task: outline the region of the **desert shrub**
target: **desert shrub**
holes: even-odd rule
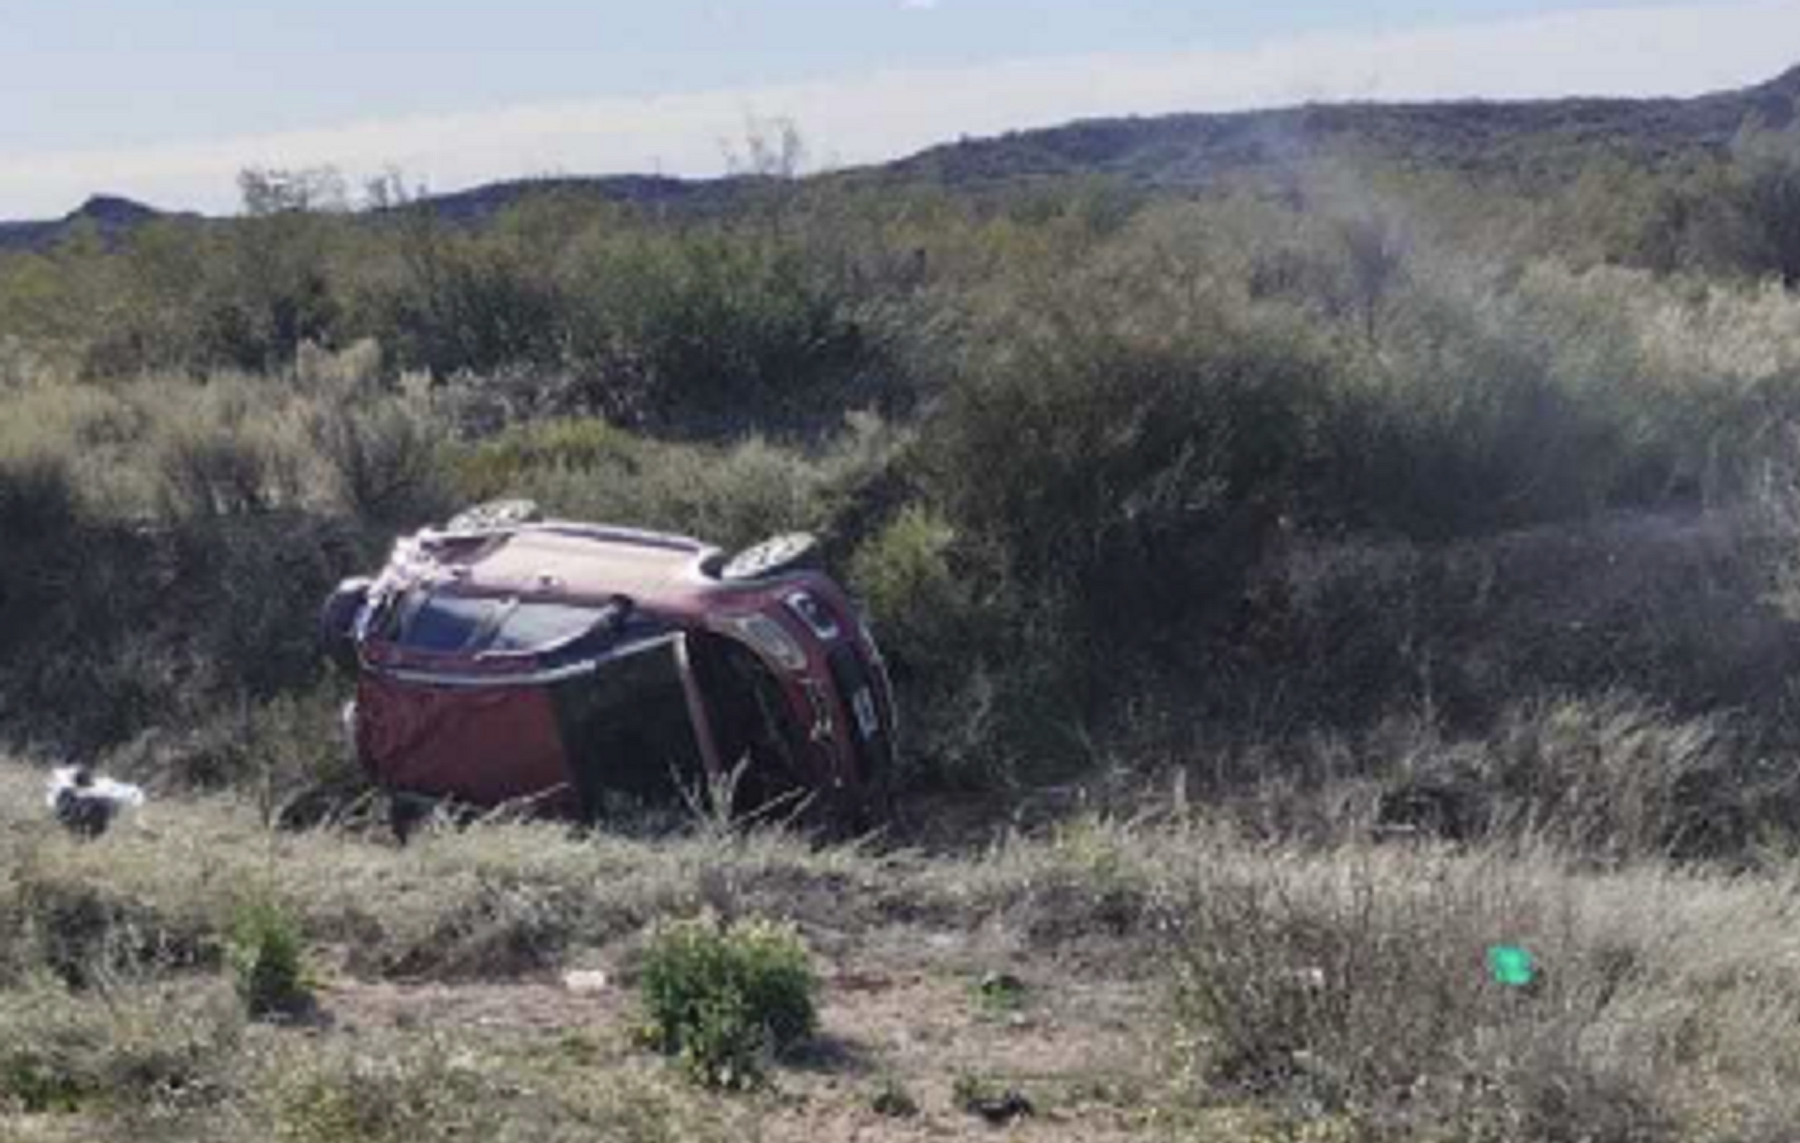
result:
[[[1106,815],[1068,815],[1028,845],[1009,846],[994,853],[969,887],[972,896],[1042,948],[1093,938],[1126,936],[1158,920],[1154,910],[1167,869],[1158,866],[1169,858],[1150,845],[1129,825]]]
[[[601,379],[625,377],[644,394],[642,412],[652,421],[685,433],[741,430],[755,425],[832,422],[854,401],[844,391],[873,360],[876,353],[847,299],[796,244],[746,229],[699,230],[672,241],[660,236],[594,248],[574,270],[571,287],[580,319],[572,328],[571,358]],[[603,398],[592,407],[605,408],[617,398]]]
[[[1561,855],[1511,844],[1452,851],[1441,847],[1336,845],[1308,851],[1276,843],[1245,846],[1227,835],[1196,828],[1169,851],[1155,835],[1139,835],[1129,847],[1147,857],[1161,853],[1156,907],[1169,935],[1174,1046],[1200,1103],[1252,1101],[1302,1120],[1342,1117],[1369,1138],[1651,1141],[1716,1137],[1775,1140],[1791,1102],[1782,1094],[1797,1057],[1769,1037],[1800,1001],[1794,974],[1771,958],[1792,912],[1782,880],[1709,875],[1650,862],[1601,874],[1585,873]],[[1523,946],[1537,963],[1530,984],[1505,983],[1492,968],[1495,946]]]
[[[208,988],[164,987],[119,991],[102,998],[74,996],[58,988],[39,985],[9,993],[0,1009],[0,1109],[36,1114],[51,1112],[101,1112],[120,1118],[140,1117],[158,1110],[205,1106],[222,1096],[222,1076],[238,1042],[243,1022],[217,992]]]
[[[539,882],[520,868],[482,863],[447,880],[444,894],[415,937],[400,939],[384,971],[403,976],[429,975],[449,979],[487,979],[519,976],[551,966],[570,943],[594,926],[605,924],[607,910],[597,901],[594,908],[583,909],[578,891],[566,882]]]
[[[555,362],[560,331],[561,294],[542,263],[496,236],[482,237],[452,232],[421,211],[401,220],[402,276],[368,302],[383,343],[392,346],[400,363],[444,377],[460,371],[487,372],[525,363],[548,364]]]
[[[254,433],[225,430],[216,435],[204,432],[174,432],[164,439],[158,461],[163,477],[163,502],[167,513],[175,518],[204,519],[266,512],[294,500],[299,494],[299,480],[290,458]]]
[[[1302,1102],[1329,1113],[1353,1115],[1373,1132],[1459,1130],[1471,1138],[1642,1140],[1680,1137],[1648,1070],[1607,1049],[1608,1035],[1619,1033],[1615,1009],[1645,966],[1569,898],[1543,897],[1543,887],[1492,861],[1457,865],[1421,861],[1405,872],[1379,855],[1342,852],[1329,868],[1277,857],[1212,878],[1186,902],[1176,953],[1176,1019],[1184,1030],[1190,1062],[1210,1081],[1275,1103]],[[1525,943],[1548,968],[1534,987],[1521,992],[1486,978],[1486,950],[1496,943]]]
[[[16,977],[45,974],[73,990],[101,990],[115,983],[211,966],[218,959],[209,921],[200,911],[163,907],[102,884],[55,858],[54,850],[25,847],[11,855],[16,861],[8,879],[0,884],[0,912],[10,922],[0,966],[9,963]]]
[[[1011,769],[1010,759],[999,749],[1000,724],[1022,708],[1021,692],[1031,688],[1030,671],[996,669],[1004,648],[1011,649],[1020,634],[1007,626],[1012,617],[1002,593],[981,581],[981,564],[956,551],[958,534],[938,510],[913,502],[856,548],[848,563],[847,585],[865,607],[903,704],[902,781],[927,776],[955,785],[1004,783]]]
[[[599,418],[545,420],[510,429],[462,453],[457,460],[458,493],[471,500],[498,498],[542,470],[564,470],[616,472],[629,476],[637,472],[653,445]]]
[[[1567,701],[1528,704],[1510,711],[1476,756],[1462,759],[1473,770],[1471,794],[1494,831],[1536,837],[1595,856],[1623,860],[1659,855],[1717,854],[1739,847],[1749,823],[1746,802],[1753,795],[1733,761],[1741,748],[1723,719],[1682,720],[1628,696],[1614,695],[1587,702]]]
[[[793,1048],[812,1033],[817,1023],[815,998],[818,986],[804,947],[793,930],[766,922],[748,921],[727,925],[704,919],[663,924],[652,933],[645,951],[640,981],[650,1041],[662,1051],[679,1057],[687,1073],[702,1084],[727,1088],[752,1087],[763,1079],[765,1059]]]
[[[1258,626],[1238,651],[1215,647],[1235,680],[1232,689],[1205,696],[1223,713],[1275,699],[1307,724],[1352,729],[1401,709],[1429,706],[1457,733],[1483,733],[1508,707],[1547,695],[1597,695],[1616,687],[1671,705],[1685,717],[1728,702],[1747,717],[1753,729],[1783,733],[1781,682],[1791,671],[1794,640],[1770,592],[1784,554],[1777,536],[1763,536],[1738,513],[1671,512],[1625,514],[1446,545],[1350,540],[1288,544],[1258,586]]]
[[[312,992],[304,961],[303,936],[298,919],[279,902],[263,894],[241,903],[232,919],[228,940],[228,956],[238,994],[249,1015],[256,1018],[297,1014],[311,1004]]]
[[[1647,503],[1699,496],[1711,501],[1735,499],[1764,480],[1769,464],[1785,457],[1789,428],[1800,415],[1800,338],[1796,337],[1795,298],[1779,288],[1659,281],[1644,273],[1598,267],[1578,274],[1551,263],[1530,266],[1517,285],[1517,316],[1545,345],[1560,386],[1616,423],[1622,456],[1608,460],[1616,483],[1610,501]]]
[[[102,389],[39,377],[14,390],[0,389],[0,536],[6,537],[5,549],[12,552],[28,545],[39,549],[68,539],[84,519],[105,513],[104,497],[96,495],[94,454],[106,450],[116,430],[129,430],[119,402]]]
[[[39,382],[49,371],[49,366],[43,361],[17,336],[10,334],[0,337],[0,391],[16,390]]]
[[[1070,748],[1047,740],[1045,733],[1085,721],[1150,664],[1177,659],[1205,627],[1233,613],[1246,581],[1302,486],[1331,372],[1320,340],[1294,312],[1206,291],[1194,282],[1101,264],[1059,286],[1007,302],[965,346],[965,357],[920,441],[915,462],[919,484],[974,557],[965,573],[994,586],[984,604],[1007,616],[1007,646],[993,645],[994,660],[1010,665],[995,694],[1007,698],[1006,730],[1033,733],[1018,748],[1049,761]]]
[[[847,509],[868,475],[885,465],[890,451],[877,424],[850,431],[824,452],[808,453],[752,437],[731,446],[668,443],[634,435],[597,420],[555,420],[518,427],[461,453],[454,461],[455,487],[466,503],[517,495],[537,500],[551,514],[690,534],[727,547],[743,546],[780,531],[811,530],[832,533],[838,515]]]
[[[306,493],[307,445],[295,396],[271,381],[225,374],[202,385],[162,384],[149,391],[150,398],[167,403],[157,410],[148,461],[158,481],[158,506],[170,520],[202,523],[223,518],[258,514],[301,505]]]
[[[850,562],[848,580],[879,629],[884,649],[897,669],[936,674],[972,634],[968,628],[974,606],[971,587],[959,577],[952,563],[956,531],[941,515],[925,505],[912,504],[856,550]]]
[[[1789,287],[1800,284],[1800,129],[1791,125],[1784,131],[1747,129],[1735,143],[1732,167],[1722,195],[1737,225],[1726,231],[1736,242],[1727,241],[1725,252],[1750,273],[1771,275]]]
[[[490,1136],[499,1126],[502,1109],[495,1106],[495,1095],[465,1060],[454,1057],[451,1046],[431,1037],[418,1042],[391,1046],[383,1052],[338,1051],[311,1055],[270,1080],[265,1095],[275,1138],[300,1143],[400,1143],[407,1140],[460,1138],[475,1132]]]
[[[353,1043],[276,1055],[260,1075],[251,1125],[286,1143],[398,1143],[485,1138],[503,1143],[601,1141],[605,1143],[668,1143],[736,1137],[716,1124],[707,1110],[632,1075],[608,1072],[600,1079],[592,1069],[554,1052],[529,1051],[435,1033],[385,1036],[366,1034]]]
[[[198,326],[202,360],[206,365],[256,371],[272,370],[290,362],[303,342],[329,342],[343,315],[337,250],[347,231],[335,214],[345,205],[342,183],[332,171],[244,171],[239,180],[246,216],[222,236],[205,264],[208,270],[200,293]]]
[[[322,666],[314,622],[319,604],[343,576],[361,568],[365,556],[354,529],[301,514],[282,513],[219,521],[200,531],[182,537],[177,559],[206,589],[205,604],[211,619],[196,632],[196,645],[215,697],[262,702],[286,690],[295,690],[315,683]]]
[[[1439,276],[1416,283],[1388,335],[1390,354],[1366,366],[1342,395],[1334,420],[1327,513],[1346,511],[1352,521],[1430,540],[1488,533],[1591,512],[1607,502],[1626,443],[1606,410],[1557,374],[1551,348],[1534,335],[1509,296],[1478,283]]]
[[[309,420],[310,439],[333,477],[337,503],[353,518],[374,523],[405,524],[441,516],[449,505],[441,464],[442,447],[437,429],[419,409],[398,398],[366,397],[327,403],[314,409]]]
[[[69,457],[47,448],[8,443],[0,453],[0,536],[6,537],[9,546],[38,543],[66,536],[76,526],[80,511],[80,502]]]

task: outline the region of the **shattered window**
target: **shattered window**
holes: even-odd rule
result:
[[[564,646],[594,630],[609,614],[610,608],[496,598],[470,597],[419,592],[407,598],[397,618],[397,641],[408,648],[441,653],[521,653]]]
[[[591,629],[605,613],[598,609],[557,604],[530,602],[512,606],[502,620],[485,649],[504,652],[529,650],[557,645],[579,637]]]
[[[419,594],[412,599],[404,619],[399,641],[407,647],[426,651],[455,652],[471,650],[483,631],[490,625],[502,603],[496,600]]]

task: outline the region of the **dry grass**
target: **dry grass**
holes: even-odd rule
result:
[[[1178,1001],[1199,1091],[1250,1092],[1300,1115],[1337,1117],[1376,1137],[1629,1141],[1700,1138],[1771,1139],[1800,1112],[1791,1097],[1800,1042],[1780,1030],[1800,1014],[1800,965],[1786,936],[1797,918],[1788,886],[1778,881],[1733,881],[1646,867],[1604,876],[1571,874],[1554,855],[1350,849],[1309,857],[1279,852],[1217,855],[1204,885],[1191,887],[1179,914]],[[1515,992],[1488,979],[1485,950],[1499,944],[1525,945],[1546,966],[1540,987]]]
[[[891,1081],[924,1098],[925,1120],[960,1132],[978,1123],[955,1109],[959,1086],[1018,1087],[1045,1109],[1030,1130],[1088,1138],[1150,1128],[1228,1139],[1778,1140],[1800,1110],[1800,963],[1790,939],[1800,913],[1788,868],[1733,877],[1647,862],[1599,872],[1548,848],[1342,844],[1308,852],[1177,815],[1154,827],[1088,818],[961,856],[818,848],[775,834],[633,840],[522,824],[430,832],[403,850],[345,827],[270,835],[248,802],[165,799],[97,844],[78,844],[39,819],[34,771],[1,765],[0,962],[16,1044],[57,1029],[53,1071],[95,1131],[122,1133],[120,1075],[139,1077],[167,1123],[211,1123],[216,1138],[433,1138],[527,1122],[556,1139],[608,1121],[619,1139],[695,1137],[741,1129],[750,1109],[780,1125],[772,1138],[867,1122],[903,1139],[923,1124],[881,1117],[867,1105]],[[791,920],[820,957],[826,983],[820,1061],[782,1068],[772,1093],[744,1103],[682,1090],[680,1078],[628,1045],[638,948],[650,921],[703,913]],[[323,1023],[311,1034],[216,1016],[225,977],[218,957],[235,905],[260,893],[298,917],[321,985]],[[1536,992],[1510,993],[1488,980],[1484,950],[1501,942],[1527,945],[1547,969]],[[999,967],[1028,981],[1019,1007],[997,1014],[979,1002],[973,982]],[[560,993],[553,973],[569,966],[604,966],[615,984],[594,1001]],[[185,1032],[142,1060],[141,1011]],[[941,1035],[965,1050],[918,1050]],[[237,1035],[253,1049],[226,1060]]]

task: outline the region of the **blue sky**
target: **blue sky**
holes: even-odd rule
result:
[[[312,0],[270,11],[216,1],[156,5],[110,0],[0,0],[0,218],[62,213],[94,190],[135,194],[173,206],[229,209],[233,171],[247,165],[338,165],[353,177],[393,166],[439,189],[530,173],[657,169],[703,175],[722,168],[728,142],[750,117],[792,117],[823,162],[871,162],[944,139],[1093,115],[1249,106],[1307,99],[1532,95],[1565,92],[1682,93],[1761,80],[1800,60],[1800,0],[1646,0],[1608,5],[1551,0],[1265,0],[1261,3],[1190,0],[547,0],[403,2]]]

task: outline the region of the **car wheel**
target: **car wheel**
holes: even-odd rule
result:
[[[526,499],[508,499],[487,502],[469,508],[451,518],[444,528],[448,531],[455,532],[483,531],[540,521],[542,514],[536,502]]]
[[[807,533],[789,533],[769,538],[734,555],[720,571],[720,579],[730,582],[742,582],[767,578],[810,565],[817,557],[818,543],[817,538]]]
[[[426,824],[438,811],[440,804],[439,799],[407,793],[390,792],[387,799],[387,814],[389,827],[397,843],[403,846],[407,844],[415,832]]]
[[[318,622],[318,642],[326,657],[346,673],[353,674],[358,665],[355,637],[358,616],[366,605],[372,581],[364,577],[343,580],[329,597],[321,609]]]

